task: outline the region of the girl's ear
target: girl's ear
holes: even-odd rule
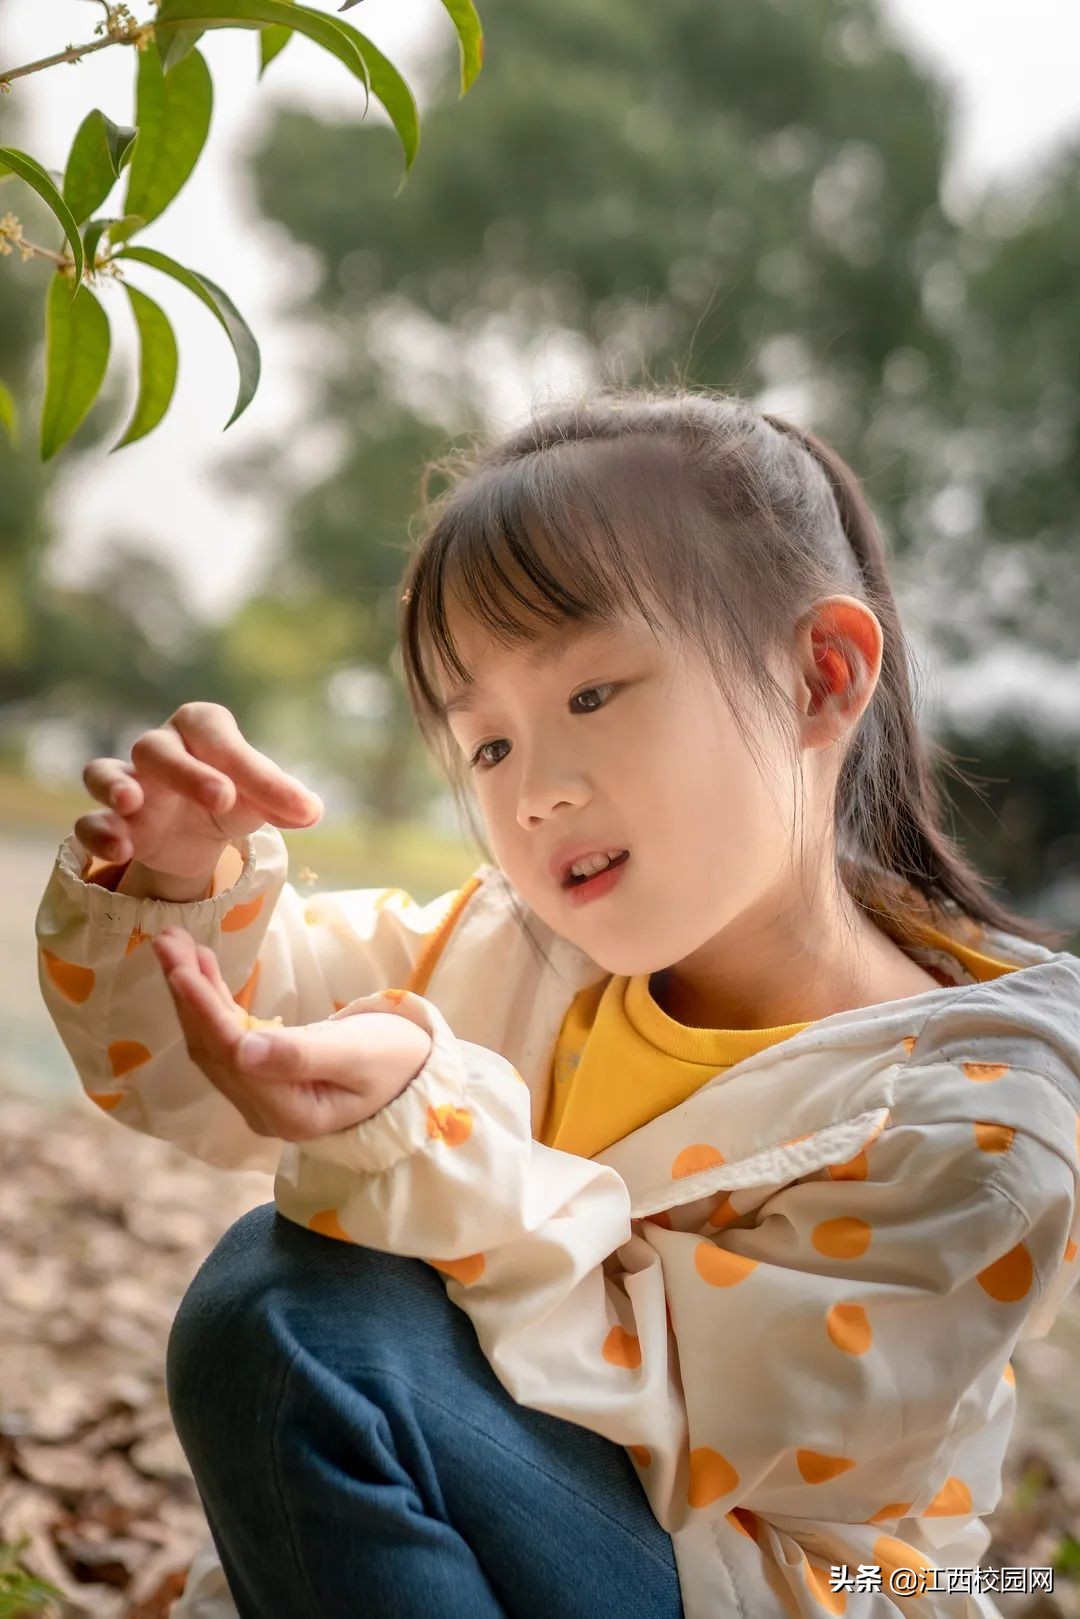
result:
[[[799,647],[810,656],[803,664],[804,677],[811,693],[807,715],[817,715],[827,704],[843,716],[846,726],[852,726],[870,701],[877,683],[882,657],[883,637],[876,615],[857,599],[846,596],[834,596],[817,605],[803,632]]]

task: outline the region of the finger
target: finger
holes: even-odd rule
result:
[[[192,756],[187,750],[180,736],[171,726],[167,725],[143,733],[132,746],[132,761],[141,778],[153,782],[218,811],[230,809],[235,802],[235,788],[227,776]]]
[[[208,946],[196,946],[196,954],[199,966],[205,979],[215,991],[226,1006],[234,1015],[243,1010],[237,1004],[222,975],[216,954]]]
[[[200,1055],[196,1060],[217,1066],[236,1066],[236,1051],[243,1033],[242,1024],[226,1010],[217,994],[196,969],[187,966],[174,969],[168,976],[168,983],[177,1005],[178,1015],[189,1039],[189,1051],[194,1056],[191,1039]]]
[[[152,947],[157,957],[166,967],[167,971],[177,966],[197,970],[198,965],[194,940],[186,930],[171,926],[159,932],[152,941]]]
[[[83,782],[91,796],[123,815],[135,813],[142,805],[144,798],[143,790],[135,775],[133,766],[123,759],[97,758],[89,762],[83,772]]]
[[[183,705],[169,721],[184,748],[234,782],[237,789],[263,809],[273,813],[267,817],[298,826],[312,825],[324,813],[321,800],[247,741],[230,711],[222,705],[198,702]]]
[[[117,859],[130,858],[131,846],[126,824],[122,816],[103,810],[88,813],[75,821],[73,830],[80,843],[94,854],[104,858]]]
[[[365,1072],[365,1051],[355,1018],[334,1022],[328,1019],[313,1024],[258,1030],[245,1034],[237,1053],[240,1068],[245,1072],[257,1073],[269,1081],[320,1081],[358,1093],[370,1087]]]

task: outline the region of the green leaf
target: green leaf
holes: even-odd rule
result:
[[[152,431],[165,415],[174,394],[178,367],[178,354],[175,336],[169,320],[157,303],[133,286],[124,283],[132,308],[140,340],[140,380],[138,397],[134,413],[125,434],[113,447],[112,453]]]
[[[59,220],[71,250],[75,268],[74,289],[78,289],[81,283],[85,262],[83,246],[77,222],[68,205],[45,169],[26,153],[14,148],[0,147],[0,167],[11,171],[26,181],[44,200]]]
[[[417,154],[420,142],[420,123],[418,107],[412,91],[396,67],[362,34],[350,24],[338,20],[337,25],[354,44],[366,63],[372,91],[384,106],[399,137],[405,156],[405,172],[395,194],[400,195]]]
[[[336,19],[288,0],[162,0],[155,24],[155,37],[163,50],[167,50],[176,28],[199,26],[207,29],[236,27],[261,28],[267,25],[281,25],[304,34],[339,58],[365,85],[368,105],[370,100],[370,79],[363,58]]]
[[[131,152],[137,130],[118,126],[97,108],[87,114],[76,134],[68,157],[63,186],[63,195],[77,221],[81,224],[99,207],[112,188]]]
[[[64,276],[60,273],[53,277],[46,301],[46,385],[41,424],[41,458],[47,462],[80,426],[97,396],[105,374],[110,346],[109,322],[102,306],[87,286],[80,286],[72,299]]]
[[[179,65],[163,73],[160,52],[153,44],[139,54],[136,115],[139,132],[132,161],[127,195],[124,203],[125,215],[139,215],[147,224],[159,216],[175,197],[189,177],[206,142],[211,120],[213,92],[211,77],[205,61],[198,51],[191,51]]]
[[[170,38],[166,49],[161,52],[162,65],[165,72],[169,72],[187,57],[202,36],[205,30],[201,29],[177,30]]]
[[[442,0],[458,32],[461,60],[461,87],[460,96],[464,97],[480,71],[483,61],[483,36],[479,18],[472,0]]]
[[[420,133],[419,111],[412,90],[398,70],[374,45],[370,40],[351,25],[336,19],[337,25],[353,43],[367,66],[371,90],[383,104],[400,139],[405,155],[405,173],[395,195],[400,195],[419,149]],[[279,25],[273,25],[263,30],[260,41],[261,55],[260,80],[268,64],[292,38],[292,29]],[[294,0],[282,0],[287,5]]]
[[[259,350],[254,336],[226,293],[206,276],[185,267],[158,250],[142,247],[127,247],[114,256],[114,261],[132,260],[146,264],[172,277],[190,290],[211,310],[226,332],[237,358],[240,374],[240,384],[235,408],[225,428],[229,427],[247,407],[258,386],[261,364]]]
[[[17,407],[10,390],[0,381],[0,424],[5,430],[12,445],[17,445],[19,437],[19,420]]]
[[[83,228],[83,238],[87,260],[93,264],[101,236],[107,232],[113,247],[125,240],[146,222],[138,215],[127,215],[120,218],[113,218],[101,216],[88,222]]]
[[[283,50],[293,36],[292,29],[279,24],[273,24],[260,31],[260,60],[259,79],[261,79],[270,61]],[[293,0],[285,0],[285,4],[291,4]]]

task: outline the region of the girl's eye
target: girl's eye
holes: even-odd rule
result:
[[[483,757],[487,749],[495,746],[505,739],[496,739],[480,746],[468,762],[469,769],[478,767],[485,771],[493,769],[502,759],[490,761]],[[612,683],[605,683],[597,687],[587,688],[575,694],[569,700],[571,704],[584,697],[603,691],[614,692],[618,687]],[[596,707],[589,707],[577,712],[589,714],[597,711]]]

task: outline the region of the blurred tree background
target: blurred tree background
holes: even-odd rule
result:
[[[960,842],[1016,903],[1080,933],[1080,704],[1057,667],[1075,656],[1080,587],[1072,560],[1080,465],[1075,266],[1080,260],[1080,147],[1065,148],[1024,193],[993,189],[961,224],[941,204],[951,105],[949,89],[899,43],[878,0],[773,0],[751,7],[702,7],[693,0],[518,0],[487,15],[484,81],[458,105],[456,49],[447,48],[415,171],[398,199],[399,145],[388,126],[278,112],[250,157],[261,211],[317,256],[318,277],[293,312],[322,331],[312,362],[320,416],[340,448],[337,467],[305,488],[292,481],[277,446],[221,461],[221,475],[286,513],[285,541],[230,622],[209,628],[186,617],[170,573],[148,558],[122,555],[90,594],[45,590],[36,573],[45,546],[40,483],[29,453],[0,449],[6,488],[4,579],[29,602],[25,644],[6,631],[4,700],[30,713],[77,713],[99,752],[116,753],[134,716],[165,715],[192,695],[226,702],[258,746],[315,757],[365,824],[451,827],[443,787],[412,729],[394,650],[396,600],[425,460],[504,409],[529,358],[552,353],[579,379],[680,381],[734,389],[795,416],[833,442],[859,473],[887,533],[916,651],[920,691],[940,689],[923,722],[955,755],[972,785],[946,778]],[[982,660],[1005,649],[1047,662],[1044,703],[987,686]],[[20,278],[3,265],[0,364],[27,364],[33,344],[14,315]],[[84,424],[82,444],[105,430],[106,400]]]

